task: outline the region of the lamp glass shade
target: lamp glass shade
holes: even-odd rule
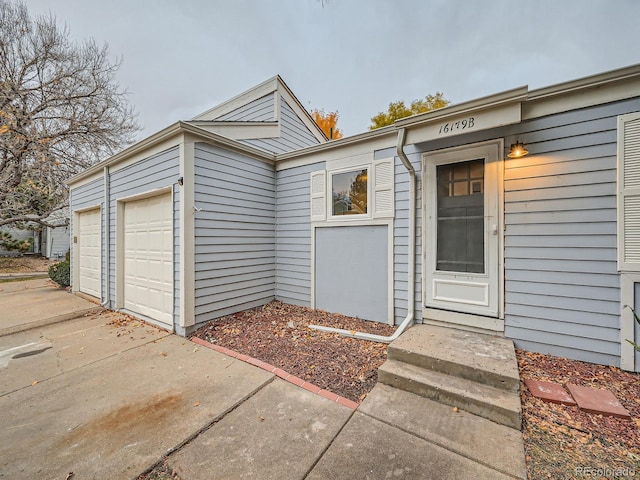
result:
[[[509,158],[519,158],[523,157],[529,153],[525,148],[523,143],[519,141],[511,145],[510,153],[508,155]]]

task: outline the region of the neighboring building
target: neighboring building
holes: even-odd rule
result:
[[[0,228],[0,230],[9,233],[13,239],[22,241],[31,240],[31,247],[27,253],[39,253],[39,233],[29,229],[23,229],[5,226]],[[20,252],[13,250],[8,250],[0,245],[0,255],[4,256],[19,255]]]
[[[275,299],[398,325],[411,314],[416,321],[507,335],[525,349],[640,370],[640,358],[625,339],[640,338],[628,305],[640,307],[640,180],[640,65],[532,91],[524,87],[397,121],[395,125],[329,142],[278,76],[189,121],[174,124],[71,179],[73,289],[185,335],[207,321]],[[509,158],[512,143],[522,142],[529,153],[521,158]]]
[[[20,240],[26,240],[31,239],[32,245],[28,252],[24,253],[33,254],[38,254],[49,259],[56,260],[64,259],[65,255],[70,249],[70,231],[69,226],[65,225],[69,216],[69,210],[65,208],[44,219],[53,226],[49,227],[43,227],[39,229],[22,229],[11,227],[3,227],[0,230],[7,231],[14,238]],[[0,245],[0,255],[18,255],[20,252],[5,250]]]

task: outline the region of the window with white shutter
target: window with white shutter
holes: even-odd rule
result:
[[[628,272],[640,272],[640,112],[618,116],[618,153],[617,158],[618,188],[618,270]]]
[[[310,180],[311,188],[311,222],[325,221],[326,217],[326,173],[323,169],[322,171],[312,172]]]
[[[385,159],[374,162],[374,173],[373,177],[374,181],[373,191],[374,199],[374,218],[394,217],[394,157]]]

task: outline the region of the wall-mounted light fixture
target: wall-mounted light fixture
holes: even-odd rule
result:
[[[178,185],[183,186],[183,177],[179,177],[177,181]]]
[[[520,158],[525,156],[529,153],[524,146],[525,145],[521,142],[516,140],[516,143],[512,144],[510,149],[510,153],[508,155],[509,158]]]

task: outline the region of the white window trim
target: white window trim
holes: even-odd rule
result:
[[[327,196],[326,200],[327,204],[327,221],[330,222],[365,221],[373,219],[372,206],[372,185],[373,165],[369,163],[337,169],[327,170]],[[338,174],[361,171],[367,169],[367,214],[339,215],[333,215],[333,176]]]

